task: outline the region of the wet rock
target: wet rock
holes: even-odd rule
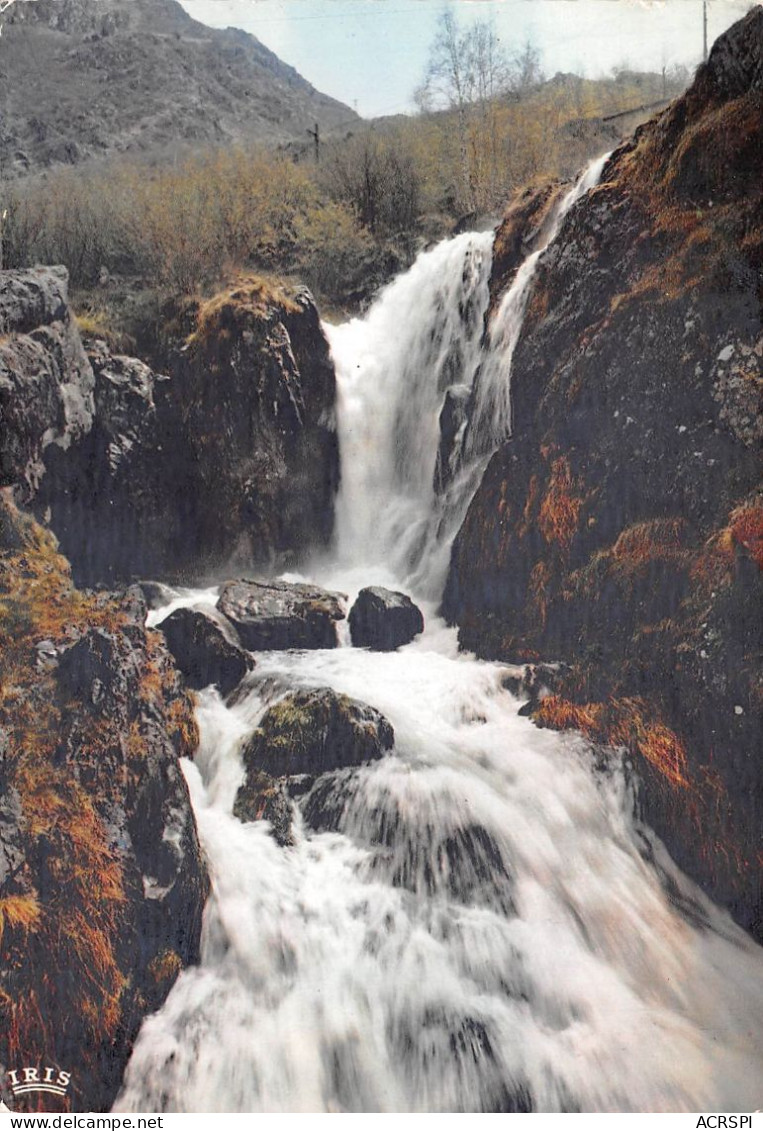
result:
[[[251,651],[270,650],[335,648],[337,643],[335,622],[344,618],[343,595],[305,584],[281,582],[257,582],[243,579],[226,583],[216,606],[235,627],[244,646]]]
[[[435,468],[434,487],[436,493],[441,494],[448,488],[457,469],[460,450],[460,441],[468,419],[468,408],[471,391],[466,385],[457,385],[447,390],[440,414],[439,423],[440,440]]]
[[[183,608],[175,611],[161,623],[160,628],[178,667],[190,687],[200,689],[212,684],[217,685],[222,695],[226,696],[235,689],[245,676],[254,666],[254,659],[227,638],[222,628],[208,615],[198,610]]]
[[[384,716],[370,706],[329,689],[293,691],[268,710],[244,751],[244,760],[247,767],[278,777],[303,774],[319,775],[342,767],[355,766],[378,759],[394,745],[394,730]]]
[[[293,809],[285,779],[277,779],[267,774],[250,771],[244,784],[239,788],[234,803],[233,814],[244,823],[262,820],[270,822],[274,839],[282,848],[294,844],[293,830]]]
[[[353,646],[366,647],[378,651],[392,651],[407,643],[424,630],[424,619],[420,610],[405,594],[380,587],[369,587],[361,590],[349,616],[349,624]]]
[[[283,846],[293,843],[293,799],[311,790],[317,778],[324,782],[332,783],[335,771],[378,759],[394,745],[394,732],[387,720],[371,706],[324,688],[291,692],[267,710],[244,751],[246,779],[236,795],[233,812],[241,821],[270,820],[274,839]]]
[[[137,584],[140,590],[146,603],[148,609],[157,610],[169,605],[177,595],[176,591],[169,586],[161,582],[146,580],[142,580]]]
[[[528,699],[533,709],[543,699],[558,689],[565,674],[570,670],[568,665],[559,663],[534,663],[507,670],[502,679],[502,685],[515,696]]]

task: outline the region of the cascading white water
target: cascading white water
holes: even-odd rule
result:
[[[340,567],[377,568],[381,564],[397,578],[411,581],[419,592],[424,587],[411,576],[433,540],[432,523],[436,508],[434,476],[439,439],[439,415],[447,389],[471,387],[480,360],[492,254],[492,233],[461,235],[420,256],[411,269],[385,289],[366,317],[326,329],[337,369],[339,438],[343,465],[336,520],[337,560]],[[427,594],[435,596],[439,587],[435,578]]]
[[[214,887],[205,915],[201,966],[184,971],[161,1011],[144,1022],[115,1111],[592,1111],[751,1110],[758,1101],[763,987],[760,950],[680,874],[653,836],[634,823],[626,776],[616,753],[603,765],[580,738],[539,730],[516,713],[520,703],[503,688],[503,667],[459,655],[455,636],[429,609],[425,635],[393,654],[342,647],[332,651],[259,654],[247,695],[229,709],[212,689],[202,693],[198,716],[203,741],[195,763],[185,767]],[[459,504],[446,512],[431,487],[444,387],[479,382],[473,404],[488,429],[506,409],[480,350],[490,253],[487,237],[463,236],[429,253],[383,294],[367,318],[330,332],[343,386],[339,408],[343,479],[337,561],[320,566],[323,583],[417,580],[432,589],[467,480],[451,489]],[[233,799],[243,776],[241,745],[281,687],[328,686],[376,706],[395,726],[395,750],[376,764],[323,777],[299,803],[295,846],[279,849],[264,822],[242,824],[232,816]],[[184,593],[150,619],[155,623],[178,603],[208,605],[213,593]]]
[[[525,259],[519,268],[512,284],[503,297],[489,330],[489,343],[484,363],[479,373],[475,410],[470,423],[466,446],[469,453],[491,451],[507,437],[511,424],[511,391],[510,372],[514,351],[519,339],[525,312],[539,260],[546,248],[556,237],[565,218],[574,206],[599,180],[610,155],[607,153],[591,163],[571,189],[563,196],[552,217],[544,244]]]

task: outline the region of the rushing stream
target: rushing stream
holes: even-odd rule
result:
[[[144,1022],[115,1111],[420,1112],[753,1110],[759,1103],[763,994],[760,950],[677,870],[654,837],[634,822],[629,784],[618,755],[596,756],[579,737],[539,730],[517,713],[521,703],[503,687],[504,668],[458,653],[455,634],[435,616],[451,543],[490,451],[509,433],[508,373],[539,252],[526,260],[483,342],[492,236],[463,235],[432,250],[382,293],[366,317],[328,330],[340,385],[338,413],[342,466],[335,553],[312,568],[311,579],[353,596],[362,585],[386,584],[409,591],[426,613],[427,631],[395,654],[342,647],[329,651],[260,653],[246,695],[228,708],[213,689],[200,696],[201,749],[186,771],[214,886],[205,915],[201,966],[183,972],[161,1011]],[[294,846],[279,848],[264,822],[242,824],[230,812],[244,774],[240,748],[269,703],[288,687],[326,685],[373,705],[394,724],[396,745],[390,756],[360,769],[341,771],[301,801]],[[448,388],[473,408],[455,438],[448,485],[435,491],[440,409]],[[599,162],[564,200],[548,237],[602,170]],[[217,591],[179,592],[173,604],[151,615],[155,624],[177,605],[209,604]]]

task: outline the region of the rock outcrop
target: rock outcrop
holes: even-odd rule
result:
[[[348,617],[352,642],[355,647],[366,647],[376,651],[393,651],[411,641],[424,630],[424,619],[422,613],[406,594],[381,587],[367,587],[360,591]]]
[[[66,301],[66,273],[57,268],[0,273],[0,411],[4,432],[0,470],[3,485],[15,484],[53,528],[80,584],[113,583],[144,576],[196,576],[225,564],[260,568],[296,564],[312,547],[325,545],[331,535],[339,466],[334,421],[335,375],[313,299],[303,288],[290,293],[252,277],[206,303],[194,302],[179,314],[169,376],[156,374],[138,359],[111,355],[104,342],[89,342],[89,361]]]
[[[251,651],[272,650],[333,648],[337,646],[336,622],[344,618],[343,595],[305,584],[276,581],[262,582],[243,579],[229,582],[224,586],[216,607],[235,627],[244,646]]]
[[[46,472],[34,501],[39,513],[47,513],[80,584],[111,583],[141,575],[168,571],[175,546],[179,563],[184,561],[183,546],[193,507],[186,494],[185,458],[177,459],[177,452],[182,450],[182,433],[178,421],[172,419],[162,395],[168,378],[156,374],[139,359],[111,354],[104,341],[90,342],[87,352],[94,375],[94,414],[91,427],[69,450],[51,449],[45,455]]]
[[[196,507],[188,524],[186,553],[194,557],[261,567],[296,563],[313,547],[326,545],[333,529],[334,499],[340,473],[334,418],[336,387],[333,365],[314,301],[305,288],[289,291],[250,277],[226,292],[184,313],[191,331],[172,363],[167,403],[173,419],[182,421],[183,452],[173,451],[175,458],[185,453],[182,475]]]
[[[94,411],[93,391],[94,379],[68,304],[68,274],[63,267],[2,272],[0,276],[0,366],[0,486],[18,485],[27,500],[35,494],[44,473],[43,454],[52,444],[65,449],[90,429]]]
[[[189,687],[199,690],[210,685],[216,685],[223,696],[229,695],[255,666],[254,659],[233,641],[218,622],[204,612],[195,609],[181,608],[170,614],[159,626],[177,666]]]
[[[0,910],[4,954],[0,1000],[0,1063],[7,1069],[30,1063],[57,1063],[72,1072],[71,1103],[73,1111],[110,1110],[142,1017],[162,1003],[182,967],[198,960],[202,914],[208,883],[180,758],[193,755],[197,738],[192,706],[158,632],[145,629],[146,608],[139,591],[85,593],[73,588],[68,567],[50,534],[14,507],[5,491],[0,506],[0,776],[4,801],[0,810]],[[17,1110],[29,1101],[5,1097]]]
[[[327,688],[290,692],[267,711],[244,750],[246,778],[235,799],[234,814],[244,821],[263,819],[271,821],[274,837],[282,845],[292,844],[292,810],[290,796],[304,792],[312,786],[316,779],[335,771],[355,767],[381,758],[394,745],[394,730],[384,716],[369,706]]]
[[[760,420],[753,407],[760,397],[763,350],[759,288],[763,246],[762,224],[763,7],[758,6],[718,41],[691,89],[612,156],[597,187],[568,216],[539,265],[511,373],[515,437],[493,456],[454,547],[443,611],[460,626],[461,643],[483,655],[518,661],[561,659],[570,665],[535,714],[544,725],[577,727],[599,741],[628,746],[641,782],[641,811],[667,843],[678,863],[759,937],[763,931],[759,864],[760,770],[754,753],[760,734],[760,686],[756,663],[763,510],[758,492]],[[507,282],[515,265],[497,255],[493,278]]]

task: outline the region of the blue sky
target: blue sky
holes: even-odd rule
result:
[[[180,0],[192,16],[213,26],[235,26],[250,31],[318,88],[369,116],[413,111],[412,92],[421,80],[442,0]],[[627,60],[634,68],[658,70],[675,63],[697,64],[702,52],[702,0],[450,0],[462,22],[490,18],[507,47],[521,46],[528,36],[541,48],[545,72],[572,71],[594,77]],[[709,0],[709,40],[713,39],[752,6],[750,0]]]

